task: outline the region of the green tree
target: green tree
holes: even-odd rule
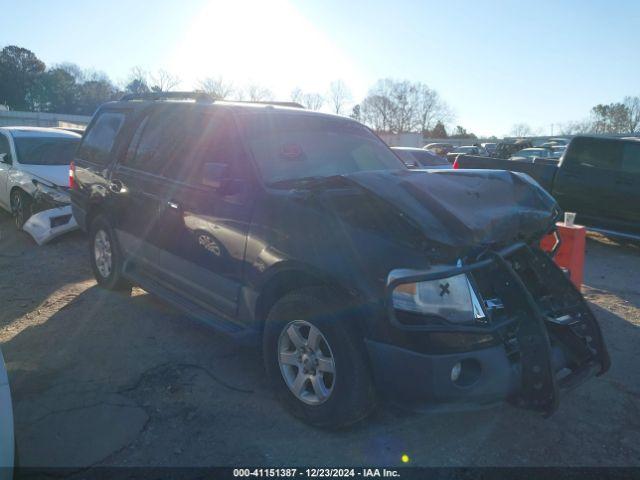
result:
[[[430,137],[435,138],[448,138],[448,135],[444,124],[440,121],[438,121],[434,127],[430,132],[428,132]]]
[[[47,71],[39,75],[27,93],[26,98],[26,105],[30,110],[37,111],[63,113],[74,113],[77,104],[78,86],[73,75],[66,70],[58,67]]]
[[[78,100],[76,110],[76,114],[87,115],[92,115],[99,106],[108,101],[115,100],[120,94],[108,78],[99,79],[89,80],[80,85],[78,89]]]
[[[27,49],[11,45],[3,48],[0,52],[0,103],[4,103],[13,109],[20,110],[24,110],[27,106],[27,94],[37,79],[45,70],[46,66],[34,53]]]

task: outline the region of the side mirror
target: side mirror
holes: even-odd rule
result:
[[[229,177],[229,165],[222,163],[204,163],[202,170],[202,183],[205,185],[215,189],[219,189]]]
[[[11,157],[9,153],[1,153],[0,156],[0,162],[7,164],[12,164]]]

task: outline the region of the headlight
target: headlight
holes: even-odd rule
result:
[[[393,305],[395,309],[418,314],[439,316],[448,321],[456,323],[472,322],[477,319],[485,317],[481,304],[466,274],[462,274],[437,280],[399,284],[392,293]],[[394,270],[389,275],[388,282],[400,277],[415,274],[415,271],[405,270]],[[433,271],[437,271],[438,267],[435,267]],[[451,266],[442,268],[451,269]]]
[[[62,203],[70,203],[70,197],[68,192],[54,186],[49,186],[35,180],[33,182],[36,187],[38,194],[43,195],[49,199],[55,202]]]

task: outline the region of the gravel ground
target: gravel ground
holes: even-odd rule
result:
[[[138,288],[129,296],[98,289],[88,265],[86,238],[79,231],[40,248],[26,234],[15,231],[7,214],[0,214],[0,345],[6,361],[13,394],[17,444],[22,466],[74,467],[140,465],[146,466],[277,465],[401,465],[401,455],[407,453],[413,466],[640,466],[640,288],[640,245],[622,244],[594,235],[588,241],[584,291],[602,325],[612,359],[611,371],[564,395],[558,412],[549,419],[507,406],[484,411],[449,414],[415,414],[384,405],[366,422],[342,432],[325,432],[308,427],[288,415],[268,390],[258,352],[239,348],[220,335],[192,321]]]

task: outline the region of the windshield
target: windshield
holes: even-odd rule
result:
[[[76,147],[79,142],[80,138],[50,137],[15,137],[15,144],[19,163],[31,165],[64,165],[69,164],[73,157]]]
[[[325,177],[362,171],[396,169],[406,168],[396,155],[377,137],[369,130],[360,124],[350,120],[324,116],[280,113],[273,115],[261,113],[243,115],[241,122],[248,140],[248,145],[253,154],[264,181],[269,183],[313,177]]]

